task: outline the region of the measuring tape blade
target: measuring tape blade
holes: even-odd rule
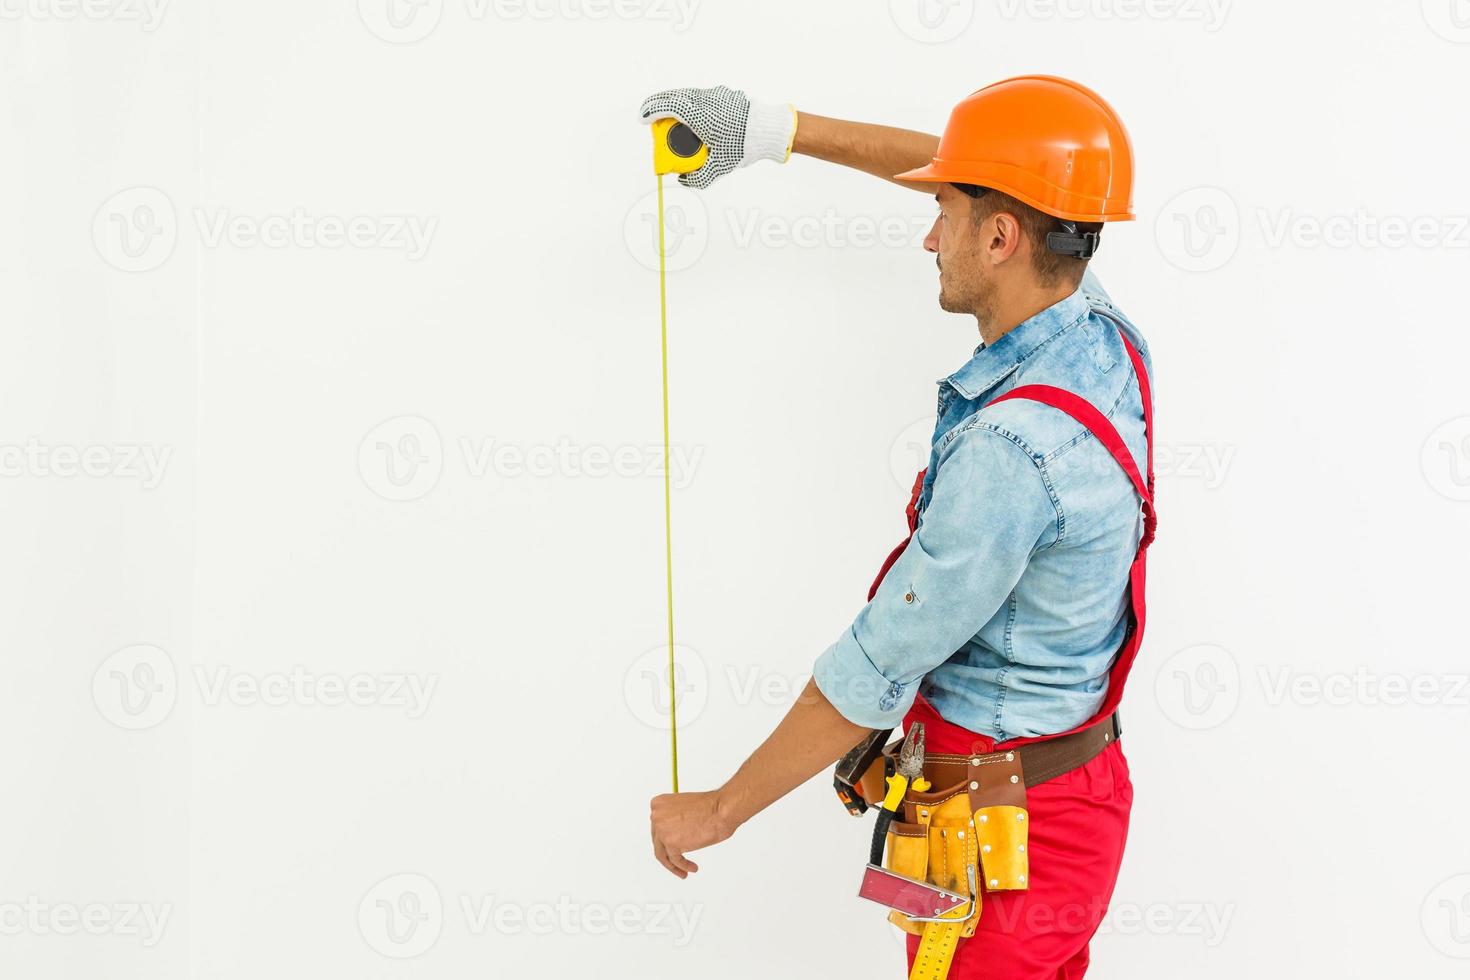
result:
[[[709,155],[709,149],[683,122],[671,118],[654,121],[651,127],[654,145],[653,160],[657,183],[657,207],[663,434],[663,451],[668,667],[672,778],[673,793],[679,792],[676,706],[677,690],[675,671],[671,497],[667,294],[666,280],[665,212],[663,186],[663,175],[689,173],[702,167]]]

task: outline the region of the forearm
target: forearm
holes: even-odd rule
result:
[[[731,827],[740,825],[839,759],[871,731],[845,719],[819,690],[814,681],[810,681],[777,728],[718,792],[718,806],[722,819],[729,821]]]
[[[934,185],[894,180],[892,175],[929,164],[938,146],[939,138],[930,134],[879,125],[828,118],[800,111],[792,152],[849,167],[912,189],[933,194]]]

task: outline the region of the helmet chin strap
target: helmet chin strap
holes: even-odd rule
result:
[[[1048,250],[1063,255],[1083,259],[1090,259],[1097,251],[1100,245],[1100,234],[1095,232],[1078,233],[1076,223],[1063,220],[1059,222],[1064,231],[1047,233],[1046,243]]]

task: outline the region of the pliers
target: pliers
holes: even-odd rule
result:
[[[923,724],[917,722],[910,725],[900,748],[895,774],[886,779],[888,790],[878,812],[870,856],[870,864],[881,866],[887,833],[899,806],[910,787],[919,792],[929,790],[929,782],[923,778],[922,771],[925,753],[924,730]]]

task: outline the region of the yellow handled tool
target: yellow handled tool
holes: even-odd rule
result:
[[[652,122],[654,172],[658,181],[657,209],[662,368],[663,448],[668,644],[668,666],[672,775],[673,793],[679,790],[678,771],[676,706],[677,690],[675,671],[671,509],[668,360],[665,229],[663,175],[689,173],[702,167],[709,155],[709,149],[687,125],[671,117]]]

